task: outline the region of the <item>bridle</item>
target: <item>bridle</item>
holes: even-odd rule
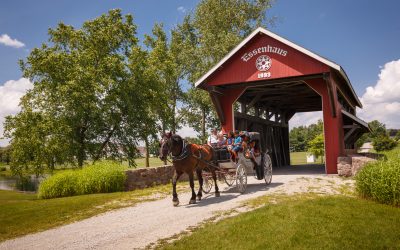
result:
[[[173,162],[181,161],[189,157],[190,153],[188,146],[189,145],[186,140],[182,139],[182,146],[181,151],[179,155],[173,155],[172,152],[172,137],[168,138],[163,138],[161,145],[162,154],[164,155],[164,151],[167,151],[166,156],[167,154],[167,156],[166,160],[170,162],[168,158],[168,156],[172,159],[172,163]],[[164,144],[167,143],[168,150],[164,150]]]

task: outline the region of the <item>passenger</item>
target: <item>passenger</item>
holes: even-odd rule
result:
[[[229,151],[231,151],[233,147],[235,137],[234,132],[230,131],[228,134],[228,137],[226,141],[226,145]]]
[[[242,146],[243,152],[246,152],[247,150],[250,138],[250,136],[248,132],[244,131],[243,130],[240,134],[242,139]]]
[[[234,135],[235,135],[234,143],[233,147],[232,152],[234,156],[235,161],[237,162],[238,156],[239,155],[237,155],[240,150],[242,150],[242,139],[240,135],[239,136],[239,131],[235,131]]]
[[[254,165],[254,169],[258,168],[258,163],[257,165],[256,157],[259,157],[260,155],[260,151],[259,146],[256,139],[252,139],[248,145],[248,149],[246,153],[246,157],[250,159],[253,163]]]
[[[214,129],[211,129],[211,133],[207,140],[207,144],[212,147],[217,147],[218,143],[217,129],[216,128],[212,128]]]
[[[223,133],[221,132],[218,134],[218,138],[217,147],[221,148],[226,147],[226,140]]]

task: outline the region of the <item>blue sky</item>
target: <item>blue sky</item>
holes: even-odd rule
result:
[[[355,0],[351,1],[341,0],[330,1],[320,0],[277,0],[270,12],[270,16],[275,16],[279,19],[271,30],[282,36],[340,64],[347,72],[358,95],[362,95],[366,87],[376,82],[380,68],[387,62],[398,59],[400,54],[400,1],[367,1]],[[112,8],[121,8],[124,13],[132,13],[138,26],[138,32],[140,36],[151,31],[154,22],[163,22],[167,28],[174,26],[177,22],[181,21],[184,14],[177,8],[182,7],[187,11],[193,9],[198,1],[168,0],[124,1],[67,1],[63,0],[51,1],[27,1],[13,0],[11,1],[2,1],[0,11],[0,34],[6,34],[26,45],[22,48],[13,48],[0,44],[0,84],[4,84],[8,80],[17,80],[22,76],[17,63],[18,59],[25,58],[31,49],[38,46],[47,39],[47,31],[49,27],[54,27],[61,21],[78,27],[86,20],[94,18]]]
[[[400,67],[400,1],[392,0],[373,1],[349,0],[277,0],[268,15],[277,17],[277,21],[274,27],[268,27],[274,32],[288,39],[341,65],[347,73],[358,95],[363,98],[367,87],[372,87],[371,100],[377,97],[374,93],[381,89],[390,90],[391,83],[387,81],[382,88],[378,87],[381,73],[387,63],[398,60],[399,63],[393,66],[390,72],[395,72]],[[0,15],[0,98],[12,98],[1,87],[11,80],[18,82],[22,76],[17,61],[26,57],[31,49],[39,46],[48,39],[47,32],[49,27],[55,27],[59,21],[78,27],[86,20],[95,18],[113,8],[120,8],[125,13],[132,13],[138,28],[139,37],[146,33],[150,33],[155,22],[163,22],[168,29],[181,21],[186,12],[192,10],[199,1],[169,0],[126,1],[116,0],[103,1],[93,0],[80,1],[74,0],[40,0],[34,1],[6,0],[1,2]],[[391,108],[395,110],[400,106],[400,95],[395,97]],[[388,79],[400,86],[398,75],[394,73]],[[4,45],[4,40],[11,41],[13,46]],[[1,112],[1,105],[5,103],[0,100],[0,116],[8,112]],[[400,127],[400,120],[390,125]],[[365,119],[372,119],[365,114]]]

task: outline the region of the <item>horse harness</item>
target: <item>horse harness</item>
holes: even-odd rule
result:
[[[182,142],[182,148],[181,153],[177,156],[172,155],[172,153],[169,155],[171,155],[172,163],[184,160],[191,156],[198,160],[195,167],[196,169],[200,161],[208,165],[209,166],[215,167],[215,165],[208,162],[209,161],[204,160],[202,155],[201,150],[199,150],[199,154],[198,156],[193,154],[192,153],[189,149],[189,145],[190,145],[187,141],[183,139]],[[204,147],[200,145],[199,145],[202,149]]]

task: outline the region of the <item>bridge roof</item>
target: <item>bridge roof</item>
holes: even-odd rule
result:
[[[335,71],[343,78],[345,83],[350,91],[350,94],[356,102],[358,107],[362,107],[361,103],[353,88],[347,75],[342,67],[334,62],[323,57],[288,40],[272,32],[261,27],[260,27],[255,30],[240,43],[223,58],[212,68],[198,80],[195,84],[196,87],[204,87],[203,85],[207,84],[207,80],[230,59],[240,50],[247,44],[258,34],[263,34],[272,38],[306,55],[327,66]]]

